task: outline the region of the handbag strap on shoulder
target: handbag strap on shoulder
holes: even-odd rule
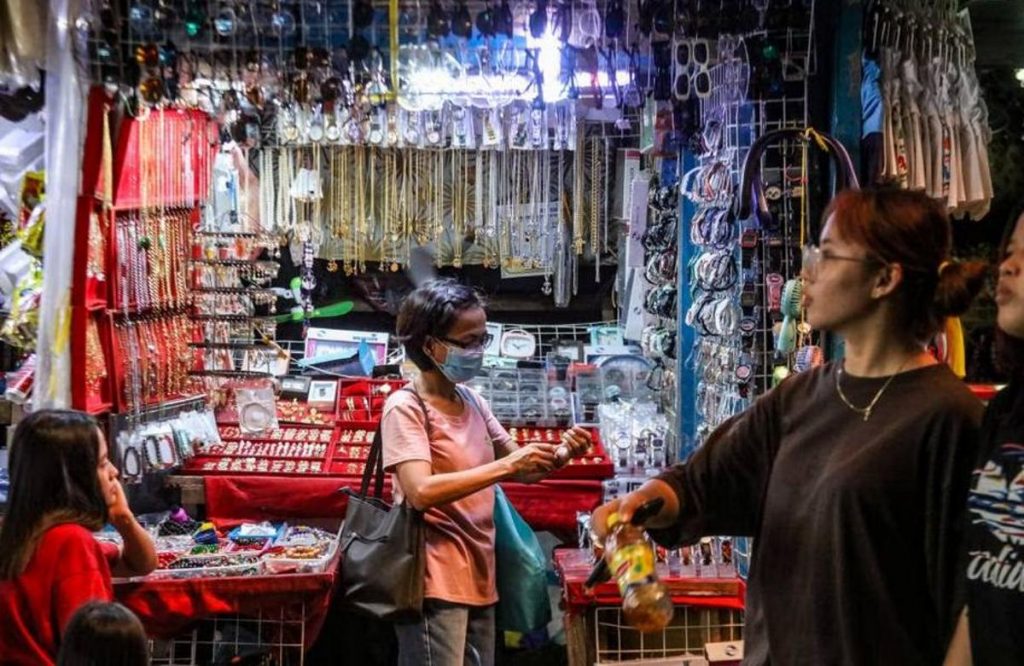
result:
[[[493,448],[494,444],[494,440],[487,426],[487,418],[482,408],[476,398],[471,391],[467,390],[460,386],[456,385],[456,390],[466,403],[472,405],[475,410],[480,416],[483,421],[488,440]]]
[[[374,497],[379,498],[383,497],[384,480],[383,457],[382,451],[383,447],[381,424],[378,423],[364,470],[360,488],[360,495],[366,497],[370,488],[371,480],[373,484]],[[424,416],[425,427],[428,439],[432,438],[432,429],[426,405],[419,393],[410,385],[400,390],[412,392],[420,406]]]

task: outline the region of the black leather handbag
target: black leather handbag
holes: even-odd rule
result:
[[[392,620],[416,619],[422,611],[425,563],[425,526],[422,513],[414,509],[406,502],[393,506],[383,500],[384,478],[381,431],[379,425],[369,454],[358,494],[347,488],[342,489],[349,495],[342,533],[342,552],[340,590],[346,605],[355,610],[381,619]],[[414,392],[426,415],[426,408],[418,394]],[[430,437],[430,425],[427,419],[427,433]],[[369,494],[372,479],[373,495]]]

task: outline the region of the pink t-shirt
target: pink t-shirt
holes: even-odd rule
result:
[[[497,601],[494,547],[494,489],[490,487],[456,501],[430,509],[424,513],[427,526],[426,550],[425,597],[474,606],[490,605]],[[460,416],[449,416],[427,404],[431,436],[428,440],[423,410],[412,391],[403,390],[395,393],[387,400],[382,417],[383,461],[385,468],[391,471],[401,462],[420,460],[431,462],[434,475],[467,470],[495,461],[495,448],[512,439],[494,417],[485,401],[474,392],[479,410],[468,404]],[[396,503],[403,497],[397,478],[393,477]]]

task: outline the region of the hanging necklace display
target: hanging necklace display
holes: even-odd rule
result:
[[[601,255],[600,246],[601,212],[601,203],[604,199],[602,190],[603,182],[602,176],[604,172],[601,160],[600,141],[599,137],[591,137],[590,146],[591,159],[589,172],[591,181],[590,196],[590,245],[595,264],[595,281],[600,282]]]
[[[473,234],[475,241],[483,247],[484,240],[484,212],[485,208],[484,193],[484,157],[482,153],[477,152],[473,154],[474,175],[474,227]]]
[[[563,218],[563,201],[565,166],[565,151],[558,151],[557,178],[556,203],[557,208],[556,227],[556,233],[552,242],[552,250],[550,254],[550,260],[546,267],[545,274],[545,280],[542,286],[542,293],[547,296],[553,295],[553,287],[551,281],[552,274],[557,271],[557,267],[556,260],[558,251],[557,244],[558,240],[557,227],[561,226]]]
[[[461,269],[463,260],[463,244],[465,236],[465,229],[468,207],[467,203],[468,183],[468,172],[463,168],[463,164],[466,160],[464,151],[456,150],[452,152],[452,181],[451,192],[453,232],[452,237],[452,267]]]
[[[259,158],[260,177],[259,182],[259,209],[261,228],[268,233],[273,233],[276,221],[276,184],[274,178],[274,151],[268,148],[261,151]]]
[[[277,179],[278,193],[276,199],[277,210],[275,220],[279,232],[283,235],[290,233],[294,226],[295,217],[290,188],[292,184],[293,174],[292,164],[293,154],[290,149],[279,149],[278,154],[278,172]]]
[[[582,255],[585,247],[584,232],[584,218],[585,184],[585,172],[581,166],[585,153],[584,137],[582,132],[577,134],[573,160],[574,166],[573,173],[574,177],[572,202],[573,208],[572,220],[573,232],[572,244],[575,255]]]
[[[435,151],[434,156],[433,187],[433,240],[438,268],[443,266],[443,255],[441,251],[441,243],[444,230],[443,218],[444,214],[444,206],[443,202],[444,190],[444,151]]]
[[[498,204],[498,171],[499,157],[496,152],[491,152],[487,157],[487,192],[488,198],[485,212],[484,249],[484,268],[497,268],[500,264],[500,259],[497,252],[498,222],[497,208]],[[508,155],[502,152],[502,156]],[[478,153],[478,159],[482,157]]]
[[[384,203],[382,215],[383,221],[383,230],[381,236],[381,265],[382,271],[386,265],[391,272],[397,272],[401,267],[398,258],[398,249],[401,238],[398,227],[399,223],[398,203],[400,198],[399,193],[400,187],[404,187],[404,179],[399,180],[397,161],[398,155],[397,151],[386,151],[384,163]]]
[[[358,240],[366,237],[368,215],[365,189],[361,184],[366,182],[369,149],[358,145],[355,149],[356,155],[356,171],[354,185],[356,204],[355,233],[353,233],[353,272],[361,273],[366,271],[363,246]]]
[[[302,209],[301,222],[295,227],[295,235],[301,249],[301,261],[299,265],[299,275],[301,286],[303,325],[307,327],[313,310],[312,297],[313,291],[316,287],[316,280],[313,274],[313,259],[321,228],[321,206],[324,200],[322,153],[319,145],[314,144],[310,152],[310,166],[299,169],[292,184],[291,193],[294,207]]]

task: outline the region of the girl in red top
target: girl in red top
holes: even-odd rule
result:
[[[145,575],[157,566],[153,542],[131,513],[118,478],[118,471],[109,459],[105,438],[94,419],[84,413],[62,410],[43,410],[28,415],[15,429],[9,460],[11,480],[8,509],[0,528],[0,641],[0,664],[54,664],[67,622],[78,608],[90,600],[112,600],[111,566],[118,575]],[[123,548],[106,549],[93,538],[92,532],[101,529],[109,521],[123,537]]]

